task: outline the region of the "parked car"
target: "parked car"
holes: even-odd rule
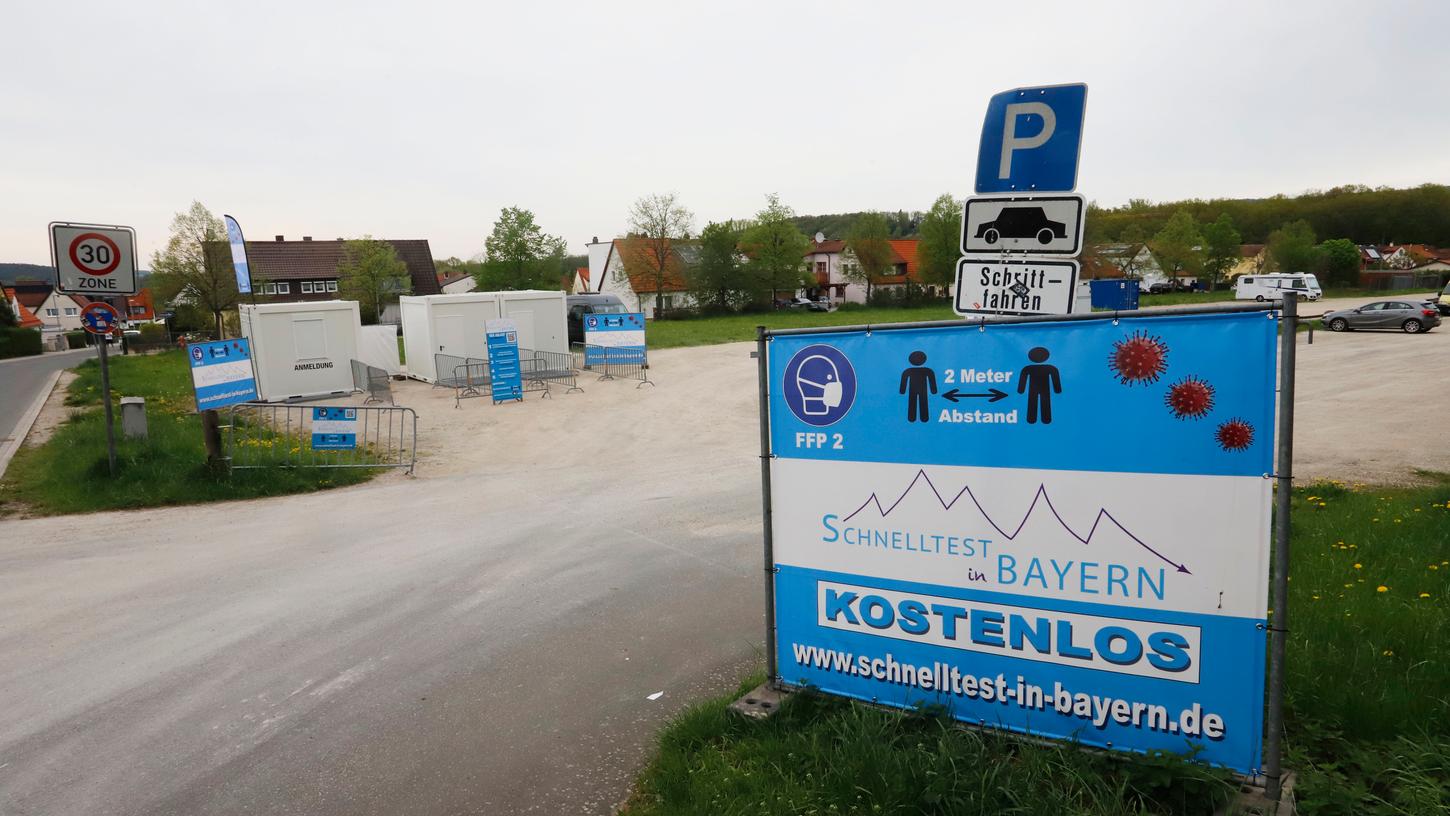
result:
[[[1424,304],[1417,304],[1406,301],[1379,301],[1355,308],[1328,312],[1322,316],[1323,326],[1335,332],[1358,329],[1397,329],[1413,335],[1441,325],[1441,317],[1436,309]]]
[[[1042,245],[1050,244],[1056,238],[1066,238],[1066,224],[1048,219],[1042,207],[1007,207],[1000,211],[996,219],[979,224],[975,237],[984,239],[988,244],[996,244],[1001,238],[1026,239],[1034,238]]]
[[[569,343],[584,343],[584,332],[583,317],[588,314],[615,314],[628,313],[628,309],[622,302],[617,295],[604,293],[570,295],[566,296],[567,324]]]
[[[826,312],[832,310],[832,305],[828,298],[823,297],[816,300],[801,296],[797,296],[786,300],[777,301],[776,308],[781,309],[804,310]]]
[[[1445,288],[1440,294],[1437,300],[1433,301],[1435,307],[1440,315],[1450,315],[1450,284],[1447,284]]]

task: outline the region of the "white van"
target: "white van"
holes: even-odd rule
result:
[[[1282,299],[1284,292],[1296,292],[1300,298],[1312,301],[1319,300],[1322,296],[1322,290],[1314,274],[1274,273],[1268,274],[1242,275],[1238,278],[1235,289],[1236,299],[1262,301]]]

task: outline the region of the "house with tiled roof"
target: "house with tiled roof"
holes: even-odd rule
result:
[[[569,284],[565,289],[566,293],[575,294],[588,293],[592,291],[591,287],[591,271],[589,266],[583,266],[576,269]]]
[[[3,291],[3,295],[9,304],[11,311],[17,316],[19,328],[36,329],[43,329],[44,323],[27,306],[18,299],[15,289],[7,286]]]
[[[460,294],[475,291],[477,287],[477,281],[471,274],[464,272],[455,272],[440,277],[439,282],[442,294]]]
[[[338,299],[338,267],[343,260],[346,243],[343,239],[315,241],[309,236],[290,241],[278,234],[273,241],[246,241],[247,258],[253,281],[253,290],[259,302],[284,302],[330,300]],[[423,239],[382,239],[391,244],[408,271],[414,295],[438,294],[442,293],[428,241]]]
[[[42,322],[42,331],[49,333],[59,333],[82,330],[80,310],[91,301],[83,296],[60,293],[51,283],[29,282],[18,282],[12,287],[17,301],[23,305]]]
[[[589,291],[613,293],[632,311],[643,312],[647,319],[653,319],[661,300],[665,311],[693,308],[696,304],[687,286],[686,270],[698,260],[698,243],[690,240],[666,241],[666,261],[662,276],[653,270],[653,250],[648,238],[622,238],[611,242],[598,288]],[[585,281],[592,282],[592,276]]]
[[[1239,258],[1235,263],[1226,273],[1227,280],[1231,282],[1239,276],[1246,274],[1257,274],[1261,272],[1267,259],[1266,244],[1242,244],[1239,249]]]
[[[867,299],[867,286],[851,280],[857,262],[843,239],[827,239],[819,232],[804,254],[808,271],[814,279],[814,285],[805,289],[805,296],[814,299],[826,297],[835,302],[865,303]],[[892,251],[891,270],[872,278],[871,289],[903,289],[908,282],[917,285],[921,283],[917,263],[918,238],[888,239]]]

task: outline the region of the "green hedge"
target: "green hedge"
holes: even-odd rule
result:
[[[65,333],[65,337],[68,349],[78,349],[86,347],[89,343],[86,331],[71,331]]]
[[[40,330],[6,327],[0,327],[0,359],[38,355],[42,353],[42,336]]]

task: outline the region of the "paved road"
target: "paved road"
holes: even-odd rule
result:
[[[78,349],[64,352],[49,353],[38,356],[0,361],[0,446],[9,439],[21,417],[31,405],[54,372],[77,365],[89,356],[95,354],[94,349]]]
[[[637,391],[627,382],[588,384],[588,392],[496,408],[476,400],[455,411],[445,391],[402,390],[410,405],[433,399],[422,413],[432,439],[458,434],[457,452],[430,455],[419,478],[388,477],[363,486],[305,496],[177,509],[0,522],[0,814],[603,814],[624,797],[659,725],[688,702],[730,689],[756,664],[762,633],[758,463],[751,389],[702,402],[718,360],[751,375],[747,348],[711,349],[698,367],[675,368],[660,354],[658,389]],[[708,408],[742,419],[723,424]]]

